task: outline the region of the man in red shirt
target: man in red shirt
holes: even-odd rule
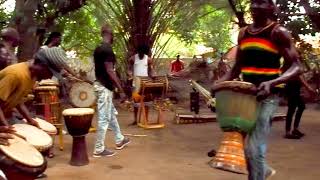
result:
[[[179,72],[184,69],[184,62],[180,60],[180,55],[177,55],[177,59],[171,62],[171,66],[170,70],[171,74],[175,74],[175,73]]]

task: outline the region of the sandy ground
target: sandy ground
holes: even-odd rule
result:
[[[246,176],[223,171],[212,168],[207,164],[210,160],[206,153],[213,148],[218,148],[222,133],[217,123],[194,124],[184,125],[177,125],[173,123],[174,112],[167,112],[166,116],[166,126],[164,129],[152,130],[146,130],[136,127],[128,126],[132,119],[131,113],[124,111],[120,111],[119,120],[123,133],[146,134],[148,137],[131,137],[132,143],[126,148],[117,152],[117,156],[111,157],[93,158],[92,154],[95,135],[94,133],[87,135],[88,152],[90,156],[90,164],[86,166],[78,167],[69,166],[68,162],[70,157],[72,138],[68,135],[65,136],[65,147],[64,151],[59,151],[56,147],[56,157],[49,160],[49,164],[46,173],[49,180],[100,180],[104,179],[115,180],[161,180],[165,179],[172,180],[206,180],[210,179],[225,180],[245,180]],[[320,176],[319,168],[320,164],[319,149],[320,151],[320,130],[319,111],[310,106],[304,113],[301,129],[307,134],[302,140],[290,140],[282,138],[284,126],[284,122],[277,122],[273,124],[273,129],[271,133],[267,159],[270,165],[276,169],[278,173],[271,179],[276,180],[317,180]],[[114,149],[113,133],[109,131],[106,140],[108,147]],[[283,107],[279,111],[286,111]]]

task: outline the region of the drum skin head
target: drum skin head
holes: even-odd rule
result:
[[[77,82],[73,84],[69,92],[69,94],[70,100],[73,106],[81,108],[88,107],[92,107],[96,101],[96,98],[93,86],[91,84],[84,82]]]
[[[39,82],[39,86],[58,86],[59,84],[59,83],[53,80],[49,79],[44,79],[46,80],[42,80]]]
[[[21,136],[25,138],[27,142],[34,146],[35,148],[39,150],[43,149],[47,149],[47,148],[52,146],[53,142],[52,139],[47,133],[40,129],[31,125],[25,124],[14,124],[13,126],[16,131],[16,134]]]
[[[48,122],[42,119],[38,118],[34,118],[35,121],[37,121],[41,129],[49,134],[56,134],[57,132],[57,128],[55,126]]]
[[[32,167],[38,167],[44,164],[44,159],[40,152],[27,142],[21,138],[16,136],[12,136],[14,137],[13,139],[9,139],[9,146],[0,145],[0,150],[6,155],[12,159],[19,162],[19,163]]]
[[[89,115],[94,114],[94,109],[90,108],[68,108],[70,109],[66,109],[62,112],[63,116],[78,116]]]
[[[232,91],[239,92],[246,94],[250,94],[255,95],[257,94],[257,87],[253,84],[248,82],[238,81],[226,81],[218,83],[212,87],[212,92],[216,92],[224,90],[228,90]]]

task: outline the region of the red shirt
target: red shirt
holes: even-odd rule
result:
[[[171,62],[171,73],[179,72],[180,71],[184,69],[184,65],[183,61],[179,60],[180,61],[175,60]]]

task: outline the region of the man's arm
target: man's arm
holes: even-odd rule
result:
[[[20,114],[26,119],[28,123],[34,126],[39,127],[39,125],[35,120],[34,121],[30,115],[29,111],[25,105],[24,103],[20,103],[20,104],[16,106],[17,109]]]
[[[133,72],[134,60],[134,56],[131,56],[128,61],[128,68],[127,72],[128,78],[129,80],[133,78]]]
[[[231,69],[231,70],[227,72],[224,76],[217,80],[216,83],[222,82],[224,81],[228,81],[238,78],[241,72],[241,65],[242,67],[240,57],[240,50],[238,46],[237,49],[237,50],[235,63]]]
[[[0,122],[1,124],[0,125],[3,125],[8,126],[9,124],[4,115],[4,113],[1,107],[2,105],[1,106],[2,102],[0,102]]]
[[[12,139],[14,137],[11,134],[15,132],[15,131],[12,126],[0,126],[0,145],[9,145],[8,139]]]
[[[151,58],[149,56],[148,58],[148,75],[151,79],[152,78],[156,75],[155,74],[153,66],[153,62]]]
[[[170,72],[171,73],[173,73],[173,61],[170,62],[170,68],[169,66]]]
[[[12,74],[8,74],[0,80],[0,120],[2,125],[9,125],[9,124],[5,117],[3,107],[5,107],[5,104],[8,100],[11,95],[14,94],[15,89],[20,85],[20,83],[19,85],[20,80],[16,78],[16,76]]]
[[[281,76],[271,81],[271,85],[272,87],[282,83],[286,82],[292,78],[302,73],[301,64],[299,60],[299,56],[291,37],[290,33],[284,28],[282,27],[278,27],[273,31],[272,35],[272,39],[277,43],[280,53],[284,59],[284,69],[283,67],[284,72]]]
[[[300,75],[299,78],[302,84],[308,91],[312,93],[316,93],[316,92],[307,82],[303,76],[304,75]]]
[[[243,27],[245,28],[240,29],[238,37],[238,43],[236,55],[235,63],[231,69],[231,70],[227,72],[224,76],[217,80],[215,83],[217,83],[225,81],[229,81],[234,79],[239,78],[240,72],[241,74],[241,69],[242,63],[240,57],[241,51],[239,46],[242,40],[244,35],[247,28],[248,27]]]
[[[124,93],[124,91],[122,87],[119,79],[114,69],[114,67],[113,62],[105,62],[104,65],[105,63],[105,68],[107,73],[111,79],[112,81],[116,86],[120,92],[120,93]]]

